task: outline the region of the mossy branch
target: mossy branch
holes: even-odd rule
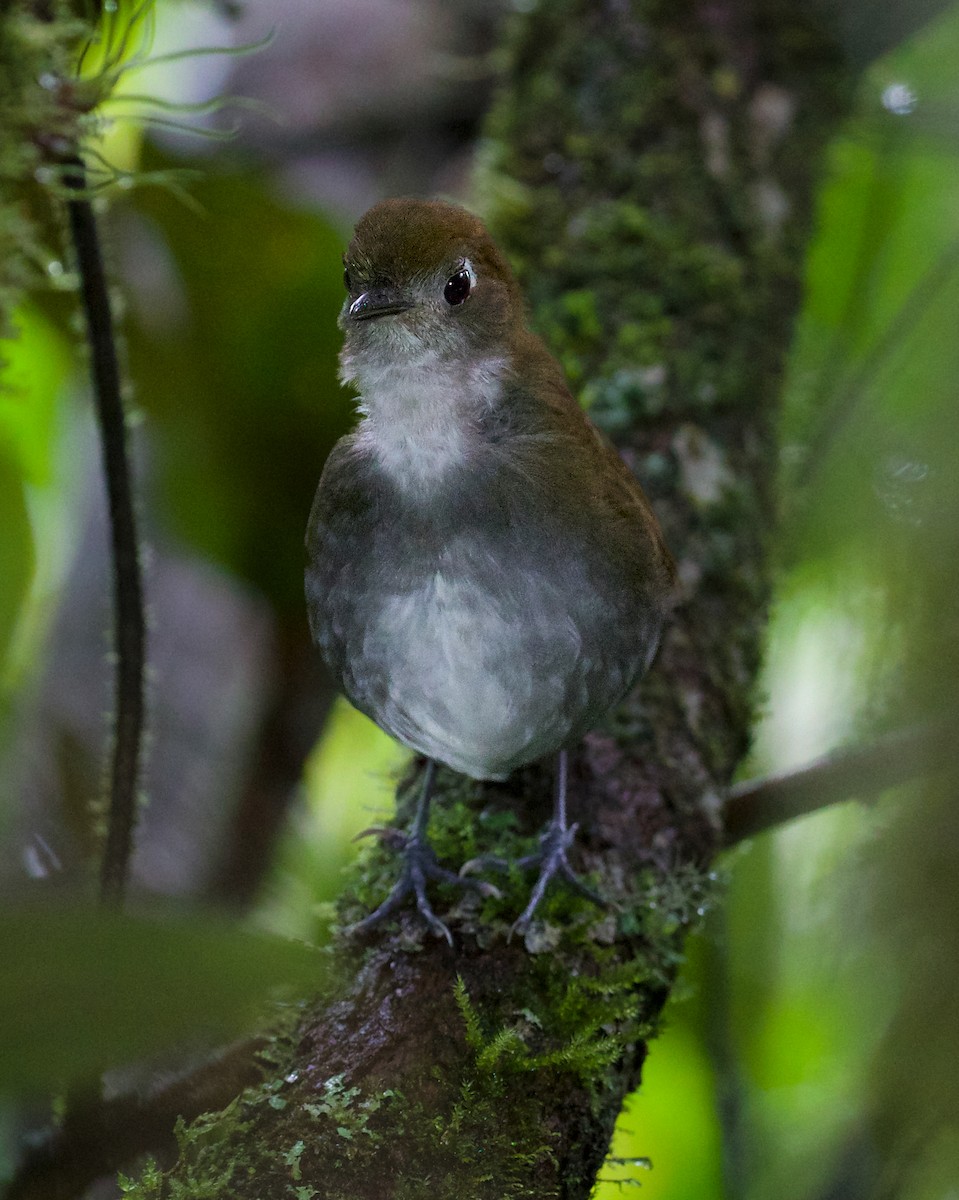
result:
[[[166,1184],[180,1196],[267,1200],[294,1195],[379,1200],[528,1197],[586,1200],[600,1169],[623,1097],[638,1083],[646,1048],[681,958],[684,934],[712,900],[709,864],[721,844],[719,803],[748,744],[770,575],[777,395],[797,302],[817,166],[855,84],[827,30],[810,10],[786,0],[727,0],[699,7],[666,0],[545,0],[513,21],[503,88],[488,127],[483,208],[522,277],[536,322],[577,387],[649,489],[680,567],[686,595],[645,684],[582,747],[571,762],[571,818],[579,821],[582,863],[616,907],[607,914],[557,889],[522,945],[508,936],[528,884],[510,876],[503,894],[451,912],[456,948],[434,942],[410,913],[366,948],[338,941],[345,993],[312,1003],[276,1077],[223,1115],[214,1146],[208,1122],[181,1133],[181,1160]],[[549,773],[528,768],[504,785],[478,786],[440,771],[431,836],[440,858],[456,863],[492,852],[513,858],[527,850],[549,804]],[[340,910],[345,925],[381,900],[392,869],[380,846],[369,846]],[[154,1182],[144,1181],[136,1200],[157,1194]],[[337,1113],[326,1112],[335,1081]]]

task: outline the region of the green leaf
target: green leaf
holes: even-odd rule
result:
[[[187,1040],[222,1041],[254,1026],[259,1007],[280,988],[302,995],[317,985],[322,963],[316,952],[301,944],[242,930],[221,920],[147,917],[35,908],[0,913],[0,1093],[32,1093],[59,1088],[77,1079],[92,1077],[106,1069],[171,1048]]]

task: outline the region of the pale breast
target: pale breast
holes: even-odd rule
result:
[[[403,493],[420,495],[433,491],[448,472],[466,467],[479,444],[479,429],[483,416],[495,406],[501,393],[506,361],[500,356],[487,356],[472,363],[450,362],[422,353],[412,366],[399,367],[394,362],[379,370],[368,365],[362,370],[345,367],[344,378],[354,380],[363,391],[359,406],[362,417],[357,433],[357,443]]]
[[[362,653],[373,661],[389,660],[391,685],[377,709],[377,721],[402,742],[476,778],[503,778],[516,766],[545,754],[564,742],[572,725],[567,699],[570,681],[580,668],[580,639],[573,625],[545,627],[549,618],[535,598],[540,588],[533,587],[530,597],[533,602],[524,616],[511,600],[510,589],[478,586],[475,580],[434,573],[418,589],[386,598],[367,628]]]

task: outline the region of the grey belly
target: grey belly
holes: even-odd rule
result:
[[[545,585],[525,591],[536,601],[521,608],[509,595],[435,572],[418,589],[384,597],[364,629],[358,655],[352,656],[353,701],[370,713],[381,726],[406,745],[475,778],[503,778],[515,767],[550,753],[565,744],[600,700],[600,711],[618,698],[627,682],[620,671],[604,672],[603,692],[610,689],[609,699],[596,697],[596,662],[560,595],[553,595]],[[365,677],[388,682],[375,696],[364,687]]]

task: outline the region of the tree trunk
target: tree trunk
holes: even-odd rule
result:
[[[615,906],[606,912],[557,888],[523,942],[508,935],[530,882],[509,878],[501,901],[461,902],[450,918],[456,949],[427,934],[411,914],[361,948],[338,941],[341,993],[311,1003],[292,1038],[276,1040],[270,1079],[225,1111],[182,1132],[177,1194],[262,1200],[551,1197],[585,1200],[591,1190],[624,1097],[637,1086],[646,1050],[681,957],[684,934],[712,899],[709,865],[720,841],[716,807],[747,745],[769,586],[777,398],[795,310],[818,165],[851,96],[851,79],[827,30],[796,0],[545,0],[509,27],[509,66],[490,123],[482,179],[485,212],[520,272],[535,320],[594,416],[619,445],[653,499],[680,569],[684,601],[666,632],[657,663],[641,687],[573,756],[570,803],[582,864]],[[550,772],[536,767],[501,785],[477,785],[441,770],[432,832],[440,858],[455,864],[478,854],[526,851],[549,806]],[[384,847],[369,846],[340,912],[347,923],[382,899],[394,868]],[[401,791],[401,818],[415,793],[412,777]]]

